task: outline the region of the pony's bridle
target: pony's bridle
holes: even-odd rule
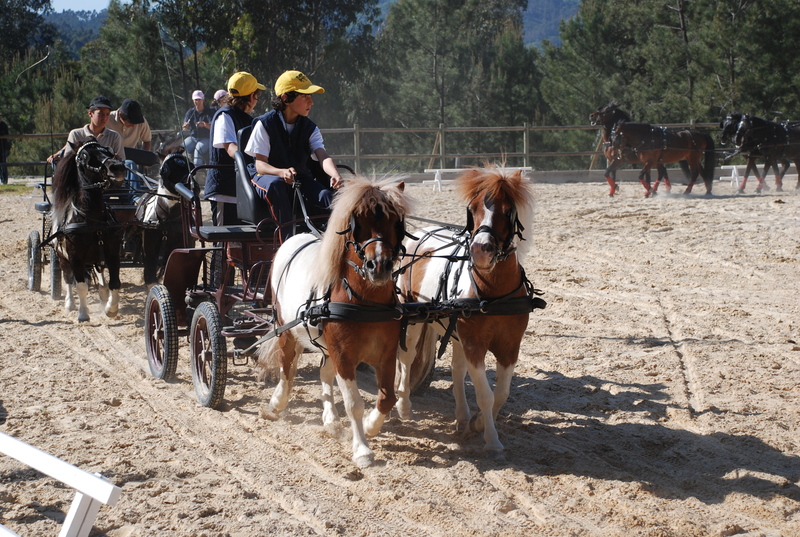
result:
[[[89,183],[83,180],[83,174],[80,174],[81,178],[81,188],[85,190],[98,189],[106,189],[111,183],[110,177],[106,163],[111,160],[116,160],[111,150],[101,145],[95,141],[90,141],[83,145],[78,151],[76,158],[79,170],[84,171],[89,171],[95,174],[104,176],[104,181]],[[89,163],[92,157],[86,149],[91,147],[96,148],[104,157],[99,166],[91,166]]]
[[[366,259],[366,249],[370,244],[382,242],[388,245],[392,251],[392,255],[391,259],[392,263],[405,254],[406,249],[402,242],[406,235],[405,224],[405,219],[400,219],[396,224],[396,231],[399,243],[395,244],[383,237],[372,237],[363,242],[358,243],[355,239],[356,222],[354,214],[351,214],[350,224],[346,229],[335,232],[339,235],[345,235],[349,233],[350,237],[345,243],[345,248],[348,249],[352,246],[356,254],[361,261],[361,265],[358,265],[349,260],[346,262],[353,267],[355,272],[363,278],[366,278],[367,271],[363,265]]]
[[[473,198],[467,206],[467,224],[462,233],[470,233],[470,247],[478,234],[484,232],[490,234],[495,251],[493,258],[496,262],[505,261],[517,249],[513,242],[515,236],[521,240],[525,240],[521,233],[525,229],[518,217],[516,207],[512,204],[511,212],[508,216],[511,232],[505,237],[501,237],[497,231],[491,227],[483,224],[474,230],[474,216],[470,208]]]

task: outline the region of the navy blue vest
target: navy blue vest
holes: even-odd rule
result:
[[[300,180],[314,177],[308,165],[311,152],[310,147],[310,138],[316,128],[316,123],[304,116],[298,117],[291,134],[286,131],[278,111],[273,110],[253,120],[254,125],[259,121],[263,123],[270,140],[270,153],[267,158],[271,165],[280,168],[294,167]]]
[[[218,169],[208,169],[204,193],[205,197],[216,194],[236,196],[236,179],[234,167],[234,161],[223,148],[213,148],[213,129],[210,139],[209,164],[216,165],[230,165],[230,168]],[[221,114],[228,114],[233,121],[235,133],[252,123],[252,117],[241,109],[226,106],[215,112],[211,127]],[[240,147],[239,151],[244,151],[245,147]]]

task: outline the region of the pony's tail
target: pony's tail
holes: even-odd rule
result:
[[[714,171],[716,167],[716,158],[715,145],[713,137],[707,134],[705,135],[706,141],[706,146],[704,156],[705,154],[703,169],[703,178],[706,184],[706,186],[710,191],[710,183],[713,182],[714,176]]]
[[[683,171],[684,176],[688,181],[691,177],[691,172],[690,167],[687,160],[681,160],[680,162],[679,160],[679,165],[682,171]]]
[[[281,365],[276,358],[277,352],[278,337],[273,337],[259,346],[258,355],[255,368],[257,382],[263,382],[268,379],[273,380],[278,377]]]

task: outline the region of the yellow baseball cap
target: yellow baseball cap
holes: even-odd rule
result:
[[[229,78],[227,85],[229,95],[236,97],[241,97],[253,94],[257,89],[266,90],[266,86],[259,84],[254,76],[247,72],[237,72]]]
[[[274,88],[276,97],[292,91],[305,94],[320,93],[324,93],[324,88],[312,84],[310,80],[304,74],[299,71],[291,70],[283,73],[277,80]]]

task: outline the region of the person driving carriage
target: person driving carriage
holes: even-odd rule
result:
[[[244,152],[255,158],[256,175],[251,181],[258,195],[269,203],[274,218],[281,226],[282,240],[292,235],[292,230],[282,225],[293,220],[291,187],[297,179],[299,188],[307,204],[328,213],[333,197],[333,190],[342,187],[342,179],[332,157],[327,153],[319,127],[307,117],[313,105],[312,94],[325,92],[323,87],[315,85],[301,71],[291,70],[284,72],[277,80],[274,87],[276,97],[272,101],[273,110],[253,120],[253,130]],[[332,190],[316,180],[309,166],[310,158],[316,160],[330,177]]]
[[[112,108],[111,101],[103,96],[95,96],[88,107],[90,122],[81,128],[71,130],[68,136],[67,144],[61,149],[47,158],[47,162],[55,164],[62,156],[71,152],[90,140],[94,139],[102,146],[110,148],[119,160],[124,160],[126,156],[122,138],[119,133],[107,128]]]
[[[249,72],[237,72],[229,78],[227,85],[228,89],[225,105],[216,112],[211,122],[211,138],[210,165],[230,165],[220,169],[210,169],[207,174],[204,195],[206,199],[218,196],[236,197],[236,179],[234,166],[234,155],[239,149],[237,141],[237,131],[252,124],[253,119],[250,115],[258,102],[261,91],[267,89]],[[237,220],[237,213],[235,200],[231,203],[222,203],[222,215],[216,199],[211,199],[212,220],[214,225],[234,224]]]
[[[128,168],[127,181],[133,191],[130,201],[134,202],[145,189],[145,183],[138,174],[133,172],[140,166],[153,166],[159,163],[158,156],[151,151],[152,134],[148,123],[142,112],[140,104],[134,99],[125,99],[118,110],[111,112],[107,127],[119,133],[122,137],[125,150],[125,161]],[[141,141],[141,149],[137,148]]]

